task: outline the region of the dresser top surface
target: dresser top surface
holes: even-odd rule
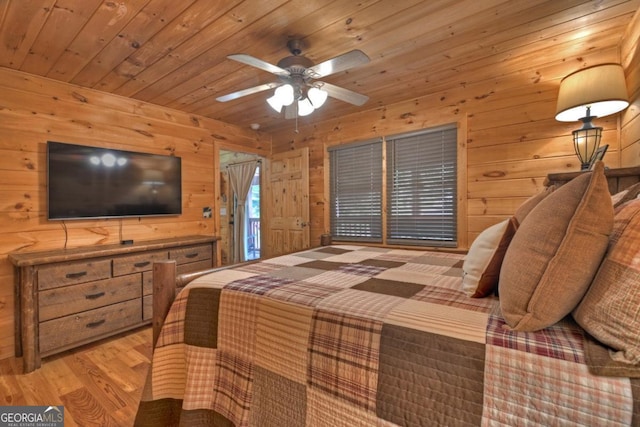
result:
[[[78,247],[63,249],[59,249],[35,252],[13,252],[8,255],[9,260],[15,267],[21,267],[77,260],[88,258],[93,258],[104,257],[162,249],[186,246],[200,244],[206,244],[214,242],[221,238],[214,236],[195,235],[193,236],[187,236],[136,242],[129,244],[112,244]]]

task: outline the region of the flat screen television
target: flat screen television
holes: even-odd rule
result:
[[[179,157],[136,152],[48,141],[47,146],[47,213],[50,220],[177,215],[182,214],[181,179],[181,161]]]

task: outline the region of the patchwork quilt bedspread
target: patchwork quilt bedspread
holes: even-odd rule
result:
[[[536,333],[514,333],[503,322],[497,298],[471,299],[460,290],[463,255],[445,253],[356,246],[327,246],[214,272],[193,281],[178,294],[159,337],[135,425],[352,427],[357,426],[627,426],[640,424],[640,380],[590,375],[585,363],[582,331],[570,318]]]

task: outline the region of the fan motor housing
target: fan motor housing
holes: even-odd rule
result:
[[[300,74],[304,73],[304,70],[314,65],[314,63],[309,59],[303,56],[290,56],[280,60],[277,64],[280,68],[286,69],[293,74]]]

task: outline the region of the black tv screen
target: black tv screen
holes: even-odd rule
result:
[[[182,213],[181,192],[181,159],[177,157],[95,147],[47,141],[47,205],[48,219],[55,220],[121,217],[136,217],[152,215],[178,215]]]

